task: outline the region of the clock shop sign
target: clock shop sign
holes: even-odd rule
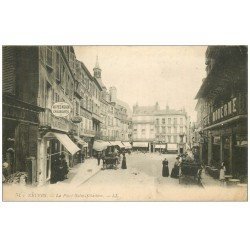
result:
[[[52,109],[52,114],[57,117],[65,117],[69,115],[71,111],[71,108],[69,104],[65,102],[58,102],[54,104],[53,105],[51,111]]]

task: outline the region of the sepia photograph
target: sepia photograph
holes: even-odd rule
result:
[[[2,183],[3,201],[204,201],[248,201],[248,47],[244,45],[174,46],[101,46],[87,45],[19,46],[3,45],[2,50]]]

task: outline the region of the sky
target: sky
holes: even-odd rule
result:
[[[194,109],[197,101],[194,98],[202,83],[202,79],[206,76],[205,67],[205,56],[206,46],[74,46],[77,59],[83,62],[92,74],[95,64],[97,55],[102,74],[102,80],[107,88],[114,86],[117,88],[117,97],[121,100],[127,102],[131,108],[137,103],[141,106],[153,105],[158,101],[160,108],[164,109],[167,105],[172,109],[178,109],[185,108],[192,121],[196,121],[196,113]]]

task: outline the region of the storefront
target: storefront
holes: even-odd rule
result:
[[[36,182],[37,177],[36,173],[37,146],[39,114],[43,109],[20,101],[11,97],[7,96],[3,96],[3,100],[2,129],[2,157],[4,161],[7,161],[10,167],[10,174],[20,172],[24,172],[28,173],[28,178],[27,182],[31,184]]]
[[[132,146],[134,151],[148,151],[148,142],[133,142],[133,145]]]
[[[207,120],[206,126],[203,131],[206,132],[208,140],[208,164],[211,166],[219,169],[222,162],[224,162],[226,166],[227,173],[233,175],[233,177],[242,180],[247,176],[247,150],[248,146],[247,141],[248,137],[247,122],[247,116],[245,113],[245,109],[241,108],[246,105],[241,98],[241,103],[237,100],[239,99],[235,98],[225,104],[220,108],[215,110],[210,116]]]
[[[38,184],[41,185],[53,181],[51,178],[56,174],[54,172],[56,163],[58,160],[59,156],[64,156],[67,163],[68,167],[74,167],[74,155],[81,150],[74,142],[74,131],[77,131],[77,125],[73,123],[65,118],[59,117],[54,116],[48,108],[46,111],[40,114],[40,121],[38,144],[38,157],[37,161],[38,167]]]
[[[178,144],[176,143],[167,143],[167,153],[173,153],[177,154],[178,152]]]

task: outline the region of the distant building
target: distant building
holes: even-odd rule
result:
[[[189,130],[189,117],[184,109],[180,110],[174,110],[169,108],[167,105],[165,109],[160,109],[158,102],[153,106],[139,106],[137,103],[133,108],[132,122],[133,128],[132,136],[133,142],[133,148],[143,148],[151,152],[155,152],[157,150],[168,151],[172,151],[182,153],[185,151],[188,146],[187,141]]]

